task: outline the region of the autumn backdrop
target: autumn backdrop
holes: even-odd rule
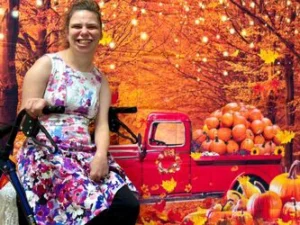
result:
[[[299,76],[300,44],[299,23],[300,3],[296,0],[261,0],[257,1],[217,0],[103,0],[98,2],[102,11],[104,36],[99,45],[95,63],[108,76],[113,94],[113,104],[117,106],[138,106],[138,113],[123,118],[135,132],[143,133],[145,118],[150,111],[182,111],[190,116],[194,130],[202,128],[204,119],[212,112],[230,102],[242,102],[256,106],[269,118],[283,129],[293,131],[296,135],[292,142],[286,146],[286,165],[290,164],[292,159],[299,158],[299,137],[300,81]],[[64,41],[62,29],[63,16],[71,1],[67,0],[0,0],[0,123],[9,123],[14,119],[20,98],[23,77],[35,60],[46,53],[56,51],[62,48]]]

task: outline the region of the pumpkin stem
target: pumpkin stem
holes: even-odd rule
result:
[[[265,193],[266,191],[265,187],[263,186],[261,182],[257,181],[254,181],[254,185],[262,192],[260,193]]]
[[[296,179],[296,167],[300,165],[300,161],[299,160],[295,160],[292,164],[289,170],[288,174],[288,178],[291,179]]]

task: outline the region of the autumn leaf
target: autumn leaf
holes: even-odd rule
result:
[[[254,85],[253,88],[254,93],[259,94],[263,93],[265,89],[265,86],[263,84],[259,83],[258,83]]]
[[[154,204],[153,207],[155,209],[160,212],[161,212],[165,209],[166,203],[166,201],[165,200],[161,200],[160,202]]]
[[[142,219],[143,225],[157,225],[157,223],[155,221],[151,220],[149,222],[144,219],[143,217]]]
[[[203,129],[203,132],[207,133],[209,130],[207,125],[206,124],[204,125],[202,131]]]
[[[277,220],[278,225],[292,225],[292,221],[285,222],[281,219],[280,218],[278,219]]]
[[[190,184],[188,184],[186,185],[184,190],[186,191],[184,192],[190,192],[192,188],[192,185]]]
[[[177,183],[172,177],[171,180],[168,180],[162,181],[162,185],[161,186],[169,193],[173,191],[174,191],[174,190],[177,185]]]
[[[281,82],[277,79],[274,79],[270,81],[269,84],[271,90],[277,91],[279,89],[280,85]]]
[[[234,57],[238,56],[239,52],[238,48],[234,53],[233,53],[230,55]]]
[[[168,218],[170,222],[182,221],[183,218],[182,217],[180,213],[178,212],[174,212],[174,210],[170,210],[168,213]]]
[[[103,31],[103,36],[101,40],[100,39],[99,44],[104,45],[108,45],[110,42],[111,44],[112,38],[108,33],[104,32]]]
[[[260,52],[259,57],[260,55],[260,58],[266,63],[264,64],[269,64],[274,63],[277,58],[279,57],[279,53],[276,52],[272,50],[267,50],[261,49]]]
[[[201,156],[201,153],[199,152],[193,152],[192,151],[191,156],[194,160],[198,160]]]
[[[276,136],[279,140],[281,144],[285,144],[290,143],[293,138],[295,137],[295,133],[293,131],[289,131],[285,130],[283,131],[279,131],[276,135]]]
[[[207,217],[205,216],[200,215],[202,214],[198,214],[198,215],[191,218],[191,219],[194,224],[195,225],[205,225],[207,220]]]
[[[154,191],[159,189],[159,185],[157,184],[153,185],[155,186],[151,186],[151,190]]]

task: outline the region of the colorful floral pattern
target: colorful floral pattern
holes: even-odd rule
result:
[[[110,171],[109,176],[99,182],[95,182],[89,179],[90,163],[96,150],[95,146],[91,141],[88,127],[90,120],[96,116],[99,106],[99,95],[101,84],[101,73],[95,68],[90,73],[76,71],[71,68],[56,54],[48,54],[52,61],[52,70],[44,97],[51,105],[62,105],[66,107],[65,114],[54,114],[40,117],[40,120],[55,141],[59,148],[59,152],[53,153],[53,149],[35,145],[31,139],[27,139],[18,156],[18,168],[21,181],[25,189],[27,197],[35,215],[38,225],[81,225],[85,224],[95,216],[105,209],[107,209],[111,203],[115,194],[122,186],[127,184],[132,191],[136,190],[123,171],[110,155],[109,162]],[[51,146],[44,134],[39,133],[36,138],[46,145]]]

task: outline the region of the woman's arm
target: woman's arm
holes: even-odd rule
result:
[[[108,121],[108,113],[111,101],[111,95],[107,79],[103,76],[101,85],[100,94],[100,107],[97,116],[95,124],[95,142],[97,149],[94,158],[91,163],[91,170],[90,175],[92,179],[96,181],[99,180],[108,174],[108,168],[107,155],[108,149],[110,142],[109,128]]]
[[[51,63],[51,59],[47,56],[43,56],[37,60],[34,64],[28,71],[25,76],[23,83],[22,94],[21,109],[25,109],[32,117],[36,117],[42,114],[42,110],[47,104],[43,97],[51,71],[52,67]]]

